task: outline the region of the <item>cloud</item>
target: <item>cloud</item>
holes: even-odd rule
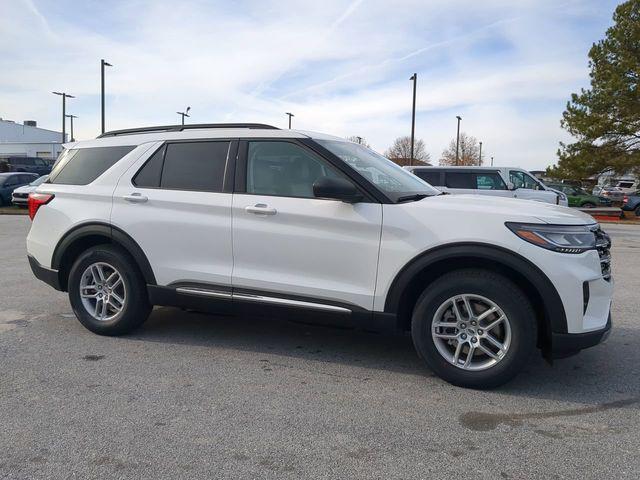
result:
[[[69,111],[79,116],[75,124],[77,138],[92,138],[99,133],[99,60],[103,57],[115,66],[107,70],[107,128],[174,123],[180,120],[175,113],[191,105],[193,122],[252,121],[286,126],[286,110],[296,113],[293,126],[345,136],[362,135],[379,151],[385,150],[396,136],[407,134],[410,128],[411,74],[418,72],[417,137],[424,138],[433,159],[437,159],[455,132],[455,114],[463,115],[463,130],[483,140],[483,152],[528,168],[541,168],[554,161],[558,141],[567,137],[558,124],[569,93],[589,84],[586,53],[592,42],[603,36],[616,3],[609,0],[577,2],[487,0],[483,2],[457,0],[439,1],[328,0],[321,2],[279,0],[223,2],[150,0],[99,2],[0,0],[0,116],[17,120],[36,119],[43,127],[59,129],[60,100],[49,92],[63,90],[78,96],[68,102]]]

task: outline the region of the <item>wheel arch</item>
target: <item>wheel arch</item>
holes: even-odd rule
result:
[[[66,233],[57,244],[53,254],[51,268],[58,271],[59,284],[62,291],[67,291],[67,287],[69,272],[74,261],[80,253],[93,246],[106,243],[118,246],[127,252],[132,258],[142,274],[147,284],[156,285],[155,277],[149,261],[141,247],[127,234],[118,228],[106,223],[93,222],[78,225]]]
[[[514,282],[530,299],[536,313],[539,334],[538,345],[546,354],[551,348],[551,333],[567,333],[566,315],[559,294],[547,276],[534,264],[520,255],[504,248],[480,243],[458,243],[432,249],[422,253],[410,261],[395,277],[387,294],[384,312],[395,315],[400,330],[409,330],[413,308],[420,294],[433,282],[442,275],[451,271],[466,268],[483,268],[500,273]]]

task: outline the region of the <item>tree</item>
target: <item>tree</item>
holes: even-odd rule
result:
[[[480,153],[478,140],[474,137],[462,132],[460,133],[459,150],[459,157],[456,163],[456,139],[451,140],[448,148],[443,151],[440,161],[440,165],[457,165],[464,166],[481,165],[482,161],[479,158]]]
[[[353,135],[355,136],[350,136],[345,139],[351,142],[360,144],[368,148],[371,148],[369,143],[368,143],[364,137],[360,137]]]
[[[629,171],[640,174],[640,0],[630,0],[618,6],[613,16],[614,25],[608,29],[604,39],[593,45],[589,52],[590,88],[571,95],[560,123],[577,141],[568,144],[560,143],[558,165],[548,169],[548,174],[557,178],[585,178],[609,168],[620,174]]]
[[[408,136],[404,136],[396,139],[393,144],[383,155],[399,165],[429,165],[430,156],[426,149],[424,141],[420,139],[415,140],[414,145],[413,160],[411,160],[411,138]]]

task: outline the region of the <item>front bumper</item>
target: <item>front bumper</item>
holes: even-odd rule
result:
[[[34,275],[40,280],[46,283],[52,287],[57,290],[61,290],[59,279],[58,271],[43,266],[33,257],[29,254],[28,258],[30,266]]]
[[[584,349],[592,347],[605,341],[611,333],[612,323],[610,313],[605,328],[590,332],[569,334],[567,333],[552,333],[552,349],[551,353],[554,358],[561,358],[573,355]]]

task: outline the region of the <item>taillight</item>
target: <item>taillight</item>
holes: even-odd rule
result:
[[[41,193],[31,192],[28,197],[28,210],[30,219],[33,220],[38,210],[42,205],[46,205],[48,203],[54,198],[54,194]]]
[[[623,203],[626,203],[624,204],[628,203],[628,197],[626,194],[623,198]]]

